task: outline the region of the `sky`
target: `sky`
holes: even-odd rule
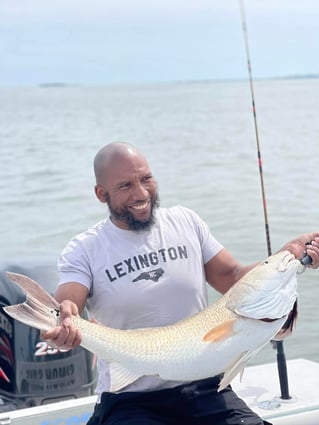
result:
[[[177,81],[247,78],[247,63],[239,4],[240,0],[0,0],[0,86],[26,86],[57,82],[88,85],[146,83]],[[244,4],[253,77],[260,78],[292,76],[310,74],[319,74],[319,0],[245,0]]]

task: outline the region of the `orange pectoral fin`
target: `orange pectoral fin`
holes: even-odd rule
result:
[[[206,342],[217,342],[230,337],[234,335],[235,333],[233,328],[235,323],[236,319],[230,319],[220,325],[219,325],[212,329],[204,336],[203,341]]]

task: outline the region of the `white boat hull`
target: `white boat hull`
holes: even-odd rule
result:
[[[269,421],[276,425],[319,425],[319,392],[318,388],[319,376],[319,363],[312,362],[304,359],[296,359],[287,361],[289,380],[289,386],[292,399],[288,401],[284,401],[279,398],[280,390],[276,363],[247,367],[241,383],[237,377],[232,383],[232,387],[245,402],[264,419]],[[72,424],[85,425],[93,410],[96,399],[94,395],[73,400],[63,401],[42,406],[2,413],[0,415],[0,425],[53,425],[57,423],[61,425],[68,425]],[[265,409],[260,406],[274,407],[272,409]]]

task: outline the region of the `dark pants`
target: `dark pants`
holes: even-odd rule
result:
[[[215,377],[178,386],[174,388],[147,392],[127,392],[118,394],[110,393],[103,393],[100,403],[96,405],[93,415],[86,425],[213,425],[272,425],[260,418],[228,387],[221,392],[217,392],[217,387],[221,377]]]

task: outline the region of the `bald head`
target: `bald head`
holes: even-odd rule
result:
[[[146,159],[139,151],[136,147],[130,144],[121,142],[114,142],[103,147],[96,155],[94,162],[94,169],[96,178],[95,193],[100,202],[107,203],[111,214],[110,216],[113,223],[117,226],[123,229],[136,230],[142,230],[149,229],[154,222],[153,210],[158,206],[157,186]]]
[[[94,168],[96,183],[102,183],[112,171],[120,162],[127,161],[133,161],[137,158],[142,158],[146,161],[143,155],[139,151],[136,147],[128,143],[122,142],[114,142],[106,145],[98,151],[95,157],[94,162]]]

